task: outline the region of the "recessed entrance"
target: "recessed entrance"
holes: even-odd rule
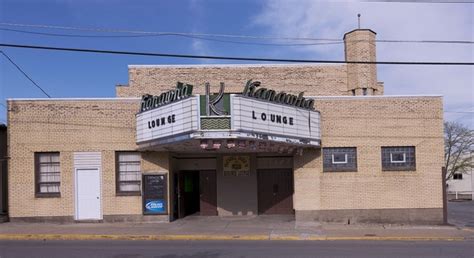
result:
[[[293,171],[290,169],[257,169],[258,191],[258,214],[294,214],[293,205]]]
[[[175,191],[174,198],[173,218],[182,218],[190,215],[197,214],[207,216],[212,216],[217,215],[217,202],[216,179],[216,170],[205,170],[201,171],[180,171],[174,174],[174,187]]]

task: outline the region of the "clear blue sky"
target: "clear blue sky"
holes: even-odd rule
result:
[[[378,38],[389,39],[438,39],[473,40],[473,5],[358,3],[338,3],[307,1],[145,1],[19,1],[0,0],[0,22],[147,31],[234,34],[265,36],[321,37],[342,38],[344,33],[356,27],[356,14],[362,13],[363,26],[378,31]],[[5,48],[1,48],[42,87],[54,97],[114,97],[116,84],[126,84],[128,80],[127,64],[169,64],[224,63],[224,61],[149,57],[119,56]],[[141,38],[81,38],[53,37],[0,31],[0,43],[43,45],[62,47],[90,48],[135,51],[211,55],[248,56],[283,58],[343,59],[343,46],[281,47],[237,45],[170,36]],[[385,82],[386,94],[445,94],[445,109],[455,111],[473,111],[474,94],[473,67],[445,68],[417,67],[379,67],[378,79]],[[456,61],[473,62],[473,46],[448,46],[378,45],[378,61]],[[0,55],[0,103],[6,104],[6,98],[45,97],[42,93],[37,89]],[[42,32],[99,35],[92,33],[76,31],[46,30],[4,26],[0,27]],[[472,113],[447,113],[448,119],[472,123]],[[6,110],[0,106],[0,122],[6,122]]]

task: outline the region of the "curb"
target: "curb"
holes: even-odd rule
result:
[[[289,235],[280,235],[276,236],[266,235],[114,235],[82,234],[0,234],[0,240],[114,240],[151,241],[166,240],[170,241],[175,240],[202,241],[223,240],[227,241],[232,240],[257,241],[313,241],[463,241],[467,239],[463,237],[440,237],[388,236],[384,237],[372,236],[336,237],[324,236],[311,236]]]

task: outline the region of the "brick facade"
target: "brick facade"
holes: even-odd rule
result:
[[[322,172],[321,149],[305,150],[302,156],[294,155],[294,190],[293,202],[297,219],[307,220],[400,221],[436,223],[442,223],[442,187],[441,169],[443,162],[443,114],[441,97],[409,97],[363,96],[362,88],[368,88],[367,95],[383,95],[383,83],[377,82],[376,65],[349,64],[345,65],[249,65],[129,66],[129,85],[116,87],[117,98],[112,99],[13,100],[8,100],[9,144],[9,171],[9,206],[11,219],[57,216],[74,219],[74,199],[73,152],[93,151],[102,153],[103,215],[120,217],[125,220],[129,217],[142,216],[141,196],[116,196],[115,191],[115,151],[136,150],[135,135],[135,116],[139,107],[139,97],[143,94],[156,94],[172,88],[179,81],[195,85],[194,94],[204,94],[204,83],[208,82],[217,87],[221,81],[226,83],[226,92],[240,93],[248,79],[260,80],[268,88],[294,93],[304,91],[306,96],[316,96],[316,109],[321,112],[322,147],[357,147],[357,172]],[[60,151],[61,169],[61,198],[35,198],[34,178],[34,153],[44,151]],[[416,171],[381,171],[381,146],[416,146]],[[347,60],[375,61],[375,33],[369,30],[357,30],[345,35]],[[171,173],[171,153],[143,152],[142,157],[142,169],[144,173]],[[396,219],[387,213],[398,214]],[[358,96],[352,97],[353,89]]]
[[[322,147],[357,147],[357,172],[322,172],[321,150],[313,151],[302,156],[295,156],[295,209],[303,211],[308,210],[360,210],[383,209],[421,209],[425,208],[436,209],[437,217],[431,221],[440,221],[442,217],[442,181],[441,170],[444,158],[442,97],[354,97],[352,98],[316,98],[317,108],[321,112],[322,138]],[[381,162],[381,146],[416,146],[416,171],[382,171]],[[410,218],[398,218],[402,221],[408,221]],[[351,218],[350,214],[344,214],[345,218]]]

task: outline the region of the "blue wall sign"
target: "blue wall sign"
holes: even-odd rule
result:
[[[148,199],[145,201],[145,205],[146,213],[162,213],[166,211],[166,207],[165,209],[166,204],[165,200],[160,199],[156,200],[152,199]]]

